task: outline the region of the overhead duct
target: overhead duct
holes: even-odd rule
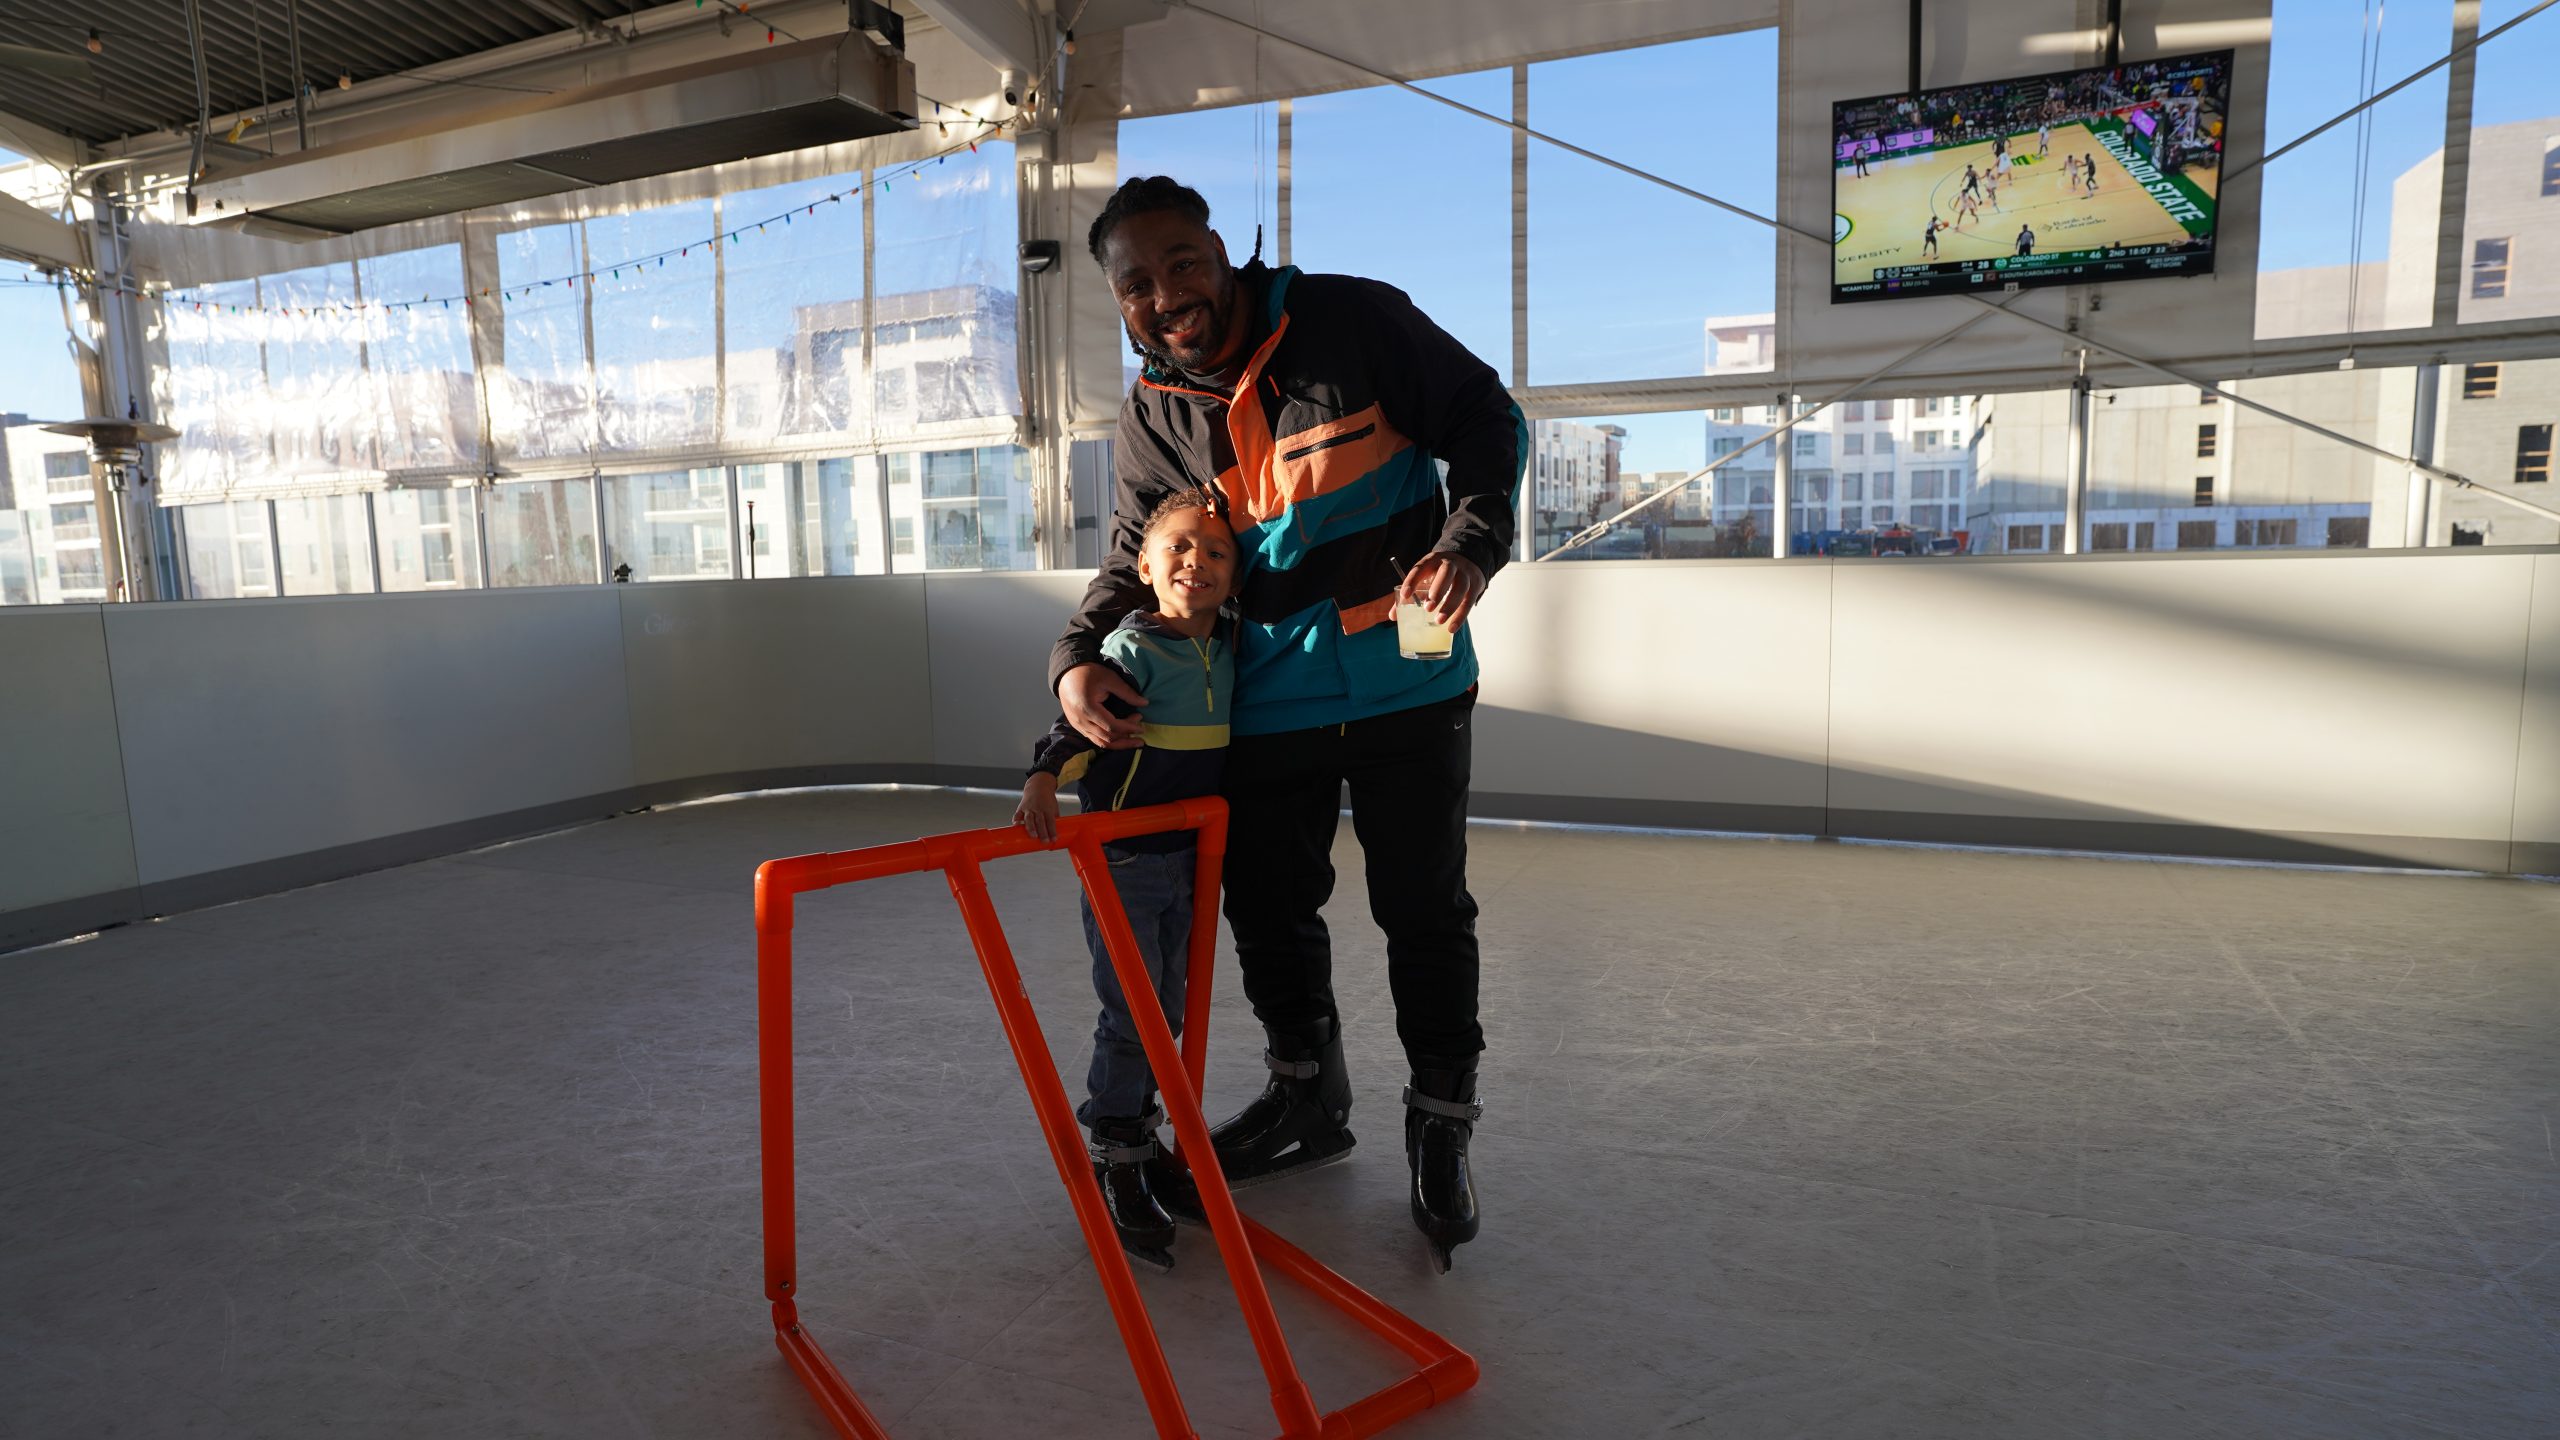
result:
[[[504,203],[912,129],[915,124],[914,70],[901,51],[856,30],[610,82],[318,148],[206,177],[197,187],[201,215],[249,215],[332,233],[345,233]]]

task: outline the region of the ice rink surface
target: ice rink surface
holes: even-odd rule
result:
[[[1391,1433],[1421,1437],[2550,1436],[2560,1430],[2560,886],[2473,877],[2306,871],[1489,826],[1472,831],[1486,957],[1482,1236],[1437,1278],[1406,1216],[1392,1023],[1347,825],[1333,919],[1362,1145],[1347,1163],[1246,1195],[1245,1209],[1480,1357],[1479,1388]],[[823,1424],[774,1349],[759,1277],[750,873],[760,859],[1004,822],[1010,805],[986,794],[831,790],[668,809],[0,957],[0,1435],[39,1437],[820,1436]],[[802,902],[798,999],[802,1315],[900,1440],[1152,1434],[946,888],[916,876]],[[1204,1436],[1274,1434],[1260,1378],[1205,1236],[1185,1231],[1174,1274],[1139,1276]],[[1093,1009],[1066,864],[1039,856],[988,872],[1062,1070],[1079,1077]],[[1323,1406],[1370,1391],[1397,1363],[1280,1285],[1282,1317]],[[1219,974],[1208,1109],[1229,1112],[1264,1073],[1230,963]]]

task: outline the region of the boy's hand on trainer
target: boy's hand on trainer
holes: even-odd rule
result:
[[[1104,749],[1130,749],[1139,747],[1144,730],[1142,716],[1113,714],[1105,702],[1114,697],[1133,707],[1143,708],[1147,702],[1120,674],[1107,665],[1092,663],[1073,667],[1059,680],[1058,695],[1062,713],[1071,726],[1086,738]]]
[[[1013,820],[1037,839],[1048,843],[1057,839],[1060,811],[1057,798],[1058,777],[1045,771],[1035,773],[1026,779],[1021,800]]]

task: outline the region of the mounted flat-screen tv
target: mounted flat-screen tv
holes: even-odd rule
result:
[[[2224,141],[2234,54],[2229,50],[1834,103],[1834,303],[2210,273],[2213,269]]]

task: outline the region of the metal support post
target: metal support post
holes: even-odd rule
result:
[[[298,149],[307,151],[310,147],[308,124],[308,98],[311,92],[303,69],[298,0],[286,0],[288,62],[292,73],[293,99]]]
[[[2417,464],[2408,471],[2403,544],[2408,548],[2424,548],[2433,542],[2439,483],[2425,468],[2435,460],[2443,366],[2432,362],[2416,367],[2413,378],[2414,396],[2410,456]]]
[[[371,577],[371,591],[376,594],[384,593],[379,520],[377,509],[380,493],[368,491],[362,497],[364,504],[365,540]]]
[[[154,419],[145,347],[146,324],[127,272],[129,214],[119,205],[108,181],[102,177],[92,189],[92,239],[101,275],[111,279],[91,292],[99,340],[99,394],[105,417],[147,423]],[[102,550],[112,545],[114,554],[101,556],[117,599],[132,601],[177,598],[174,525],[150,491],[150,471],[138,446],[120,462],[100,465],[98,501]]]
[[[494,476],[484,476],[470,487],[474,523],[472,529],[478,572],[478,588],[492,588],[488,523],[489,496],[494,484]]]
[[[2086,507],[2090,464],[2091,388],[2086,372],[2086,352],[2080,357],[2081,371],[2071,387],[2066,467],[2064,555],[2079,555],[2085,549]]]
[[[730,579],[743,578],[748,570],[743,547],[744,529],[738,480],[738,465],[724,465],[722,469],[725,481],[726,507],[730,547]]]
[[[590,503],[594,540],[594,582],[600,584],[608,582],[610,565],[608,536],[605,521],[604,488],[605,482],[601,473],[590,473]]]
[[[1793,484],[1793,457],[1796,447],[1795,432],[1791,431],[1775,440],[1775,459],[1772,491],[1771,558],[1786,558],[1790,553]],[[1796,419],[1796,396],[1791,392],[1781,392],[1777,400],[1782,422]]]
[[[270,591],[275,597],[283,597],[287,592],[284,584],[279,509],[279,502],[271,498],[262,502],[266,518],[266,535],[269,553]]]
[[[1275,264],[1284,267],[1291,263],[1293,190],[1293,101],[1289,97],[1277,101],[1275,150],[1276,160],[1276,185]]]

